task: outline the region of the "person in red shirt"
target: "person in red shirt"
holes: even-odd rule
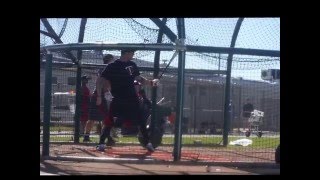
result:
[[[170,122],[170,126],[169,124],[172,133],[174,133],[174,123],[176,119],[176,108],[174,107],[171,108],[171,113],[168,117],[168,121]]]
[[[90,133],[93,126],[95,122],[98,122],[97,130],[100,135],[101,131],[101,122],[106,118],[108,109],[107,98],[106,100],[105,95],[106,91],[101,91],[99,95],[97,92],[97,88],[96,86],[90,98],[89,111],[88,116],[89,120],[86,124],[85,130],[85,134],[83,140],[83,142],[90,142]],[[112,54],[106,54],[103,59],[103,63],[107,65],[108,63],[112,62],[114,58]],[[101,73],[105,67],[99,69],[97,74],[98,78],[97,77],[96,83],[97,85],[100,81],[100,77],[99,77]],[[98,96],[101,98],[102,102],[100,105],[96,105],[96,101]]]
[[[88,106],[89,108],[90,95],[90,91],[87,85],[88,84],[89,76],[88,78],[85,74],[84,76],[82,76],[81,93],[81,98],[82,96],[81,103],[81,109],[80,124],[81,128],[80,129],[80,134],[83,134],[84,132],[85,127],[88,120],[89,115]]]

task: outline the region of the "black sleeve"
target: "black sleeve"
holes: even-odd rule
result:
[[[251,106],[251,111],[254,111],[254,107],[252,103]]]
[[[150,100],[148,99],[146,99],[146,104],[147,104],[149,109],[153,108],[152,107],[152,104]]]
[[[111,68],[111,64],[109,65],[107,65],[101,73],[100,77],[102,77],[106,79],[106,80],[110,80],[111,72],[110,74]]]
[[[99,76],[100,77],[105,68],[100,68],[97,72],[97,76]]]
[[[140,74],[140,73],[139,69],[135,63],[133,63],[134,71],[133,73],[134,77],[141,75]]]

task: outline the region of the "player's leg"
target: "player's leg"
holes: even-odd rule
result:
[[[97,112],[96,99],[96,95],[93,94],[90,99],[89,108],[89,115],[88,117],[89,119],[85,127],[85,133],[83,141],[86,142],[86,141],[90,141],[90,135],[92,127],[94,123],[94,120],[98,119],[97,118]]]
[[[151,142],[150,141],[149,133],[146,126],[146,122],[149,116],[149,114],[147,114],[142,110],[144,109],[137,108],[135,107],[140,107],[134,102],[133,101],[131,105],[132,107],[128,110],[130,110],[129,113],[133,118],[132,117],[133,124],[137,125],[139,129],[142,136],[142,145],[146,148],[151,152],[155,151],[155,150]]]
[[[85,131],[85,128],[87,121],[85,121],[81,120],[80,123],[80,136],[83,136]]]
[[[112,102],[110,105],[109,111],[105,117],[105,119],[103,121],[103,125],[101,133],[99,139],[99,145],[97,146],[97,150],[103,151],[105,148],[105,140],[108,139],[107,144],[109,146],[115,145],[115,142],[110,135],[110,131],[113,125],[113,121]]]
[[[90,134],[92,127],[94,123],[94,121],[92,120],[88,120],[85,126],[84,133],[84,137],[83,142],[87,142],[90,141]]]

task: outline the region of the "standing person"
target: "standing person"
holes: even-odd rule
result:
[[[110,118],[106,118],[104,122],[104,126],[97,149],[102,151],[106,148],[104,142],[107,137],[108,139],[107,145],[115,144],[110,135],[110,130],[113,124],[113,122],[119,119],[131,120],[132,124],[139,127],[139,128],[144,140],[143,146],[147,148],[149,151],[153,152],[154,150],[152,143],[150,142],[146,127],[146,123],[142,116],[142,112],[139,106],[139,98],[134,86],[134,80],[136,80],[144,85],[156,86],[159,81],[158,79],[148,80],[140,75],[140,72],[136,64],[132,61],[135,50],[131,49],[121,50],[121,57],[112,63],[108,64],[108,65],[104,70],[101,75],[102,81],[99,87],[97,83],[97,87],[98,93],[102,88],[100,87],[106,87],[110,90],[113,97],[110,107],[108,117]],[[97,105],[101,104],[101,97],[97,97]]]
[[[169,124],[171,132],[172,133],[174,133],[175,128],[174,124],[176,119],[176,107],[174,106],[175,107],[171,107],[171,113],[168,117]]]
[[[243,122],[245,126],[246,127],[247,127],[248,119],[249,119],[251,115],[252,114],[250,113],[254,111],[254,107],[250,100],[250,98],[248,98],[247,97],[246,102],[243,106],[243,112],[242,114],[243,118]]]
[[[230,123],[229,127],[231,128],[231,132],[233,132],[234,122],[235,115],[234,111],[235,107],[234,109],[234,104],[232,100],[230,100],[229,107],[228,106],[229,110],[228,109],[230,118]]]
[[[86,124],[88,120],[89,114],[89,110],[88,110],[90,99],[90,91],[87,85],[88,83],[89,78],[85,75],[81,77],[81,98],[82,96],[81,104],[81,108],[80,125],[80,134],[82,135],[84,132]]]
[[[106,117],[107,113],[107,99],[104,94],[105,94],[106,91],[101,91],[100,94],[100,96],[104,97],[102,98],[102,102],[100,105],[96,105],[97,93],[97,92],[96,88],[95,88],[90,99],[89,118],[88,122],[86,124],[85,129],[85,133],[84,137],[83,142],[87,142],[90,141],[90,134],[92,127],[96,120],[98,123],[97,130],[100,136],[101,130],[101,121]],[[111,62],[112,62],[114,58],[113,55],[109,54],[108,54],[104,56],[103,61],[106,65]],[[101,73],[105,67],[100,69],[99,68],[97,76],[96,84],[100,82],[100,77]]]

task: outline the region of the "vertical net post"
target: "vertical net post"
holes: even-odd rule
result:
[[[76,102],[75,121],[74,141],[75,143],[79,143],[80,121],[81,96],[81,77],[82,69],[81,65],[82,53],[82,49],[81,49],[77,51],[77,57],[78,61],[76,83]],[[81,19],[80,28],[78,42],[83,42],[85,29],[85,26],[87,22],[87,18],[83,18]]]
[[[49,150],[50,130],[50,121],[51,107],[51,103],[52,77],[52,61],[53,55],[50,53],[49,52],[46,56],[46,60],[45,79],[45,85],[44,104],[44,112],[43,123],[44,121],[43,130],[43,138],[42,155],[43,157],[48,156],[49,156]]]
[[[226,86],[225,93],[224,112],[224,116],[223,135],[223,145],[226,146],[228,145],[228,137],[230,122],[230,115],[229,111],[231,107],[229,106],[230,104],[230,88],[231,74],[232,60],[233,56],[233,52],[231,51],[228,56],[227,63],[227,67]],[[235,27],[234,34],[233,34],[230,47],[233,48],[235,47],[235,43],[241,26],[242,22],[244,18],[239,18]]]
[[[152,106],[151,127],[152,132],[154,131],[155,123],[156,121],[157,123],[159,119],[155,119],[157,118],[156,115],[157,93],[157,86],[153,86],[155,87],[152,87]],[[153,78],[159,78],[158,75],[159,77],[160,57],[160,50],[156,50],[158,51],[155,51],[154,64],[154,69]],[[159,31],[157,39],[157,43],[162,43],[162,38],[164,34],[163,29],[164,28],[159,28]],[[165,24],[167,20],[167,18],[163,18],[162,22]]]
[[[184,94],[184,80],[185,60],[185,56],[186,52],[184,50],[180,50],[179,52],[178,63],[178,77],[177,98],[177,118],[175,124],[174,148],[174,161],[176,161],[180,160],[181,156],[181,146],[182,136],[181,125],[183,116]],[[183,40],[182,41],[180,45],[186,45],[184,44],[185,36],[185,32],[184,19],[182,18],[178,18],[177,21],[178,32],[178,36],[179,40]]]

